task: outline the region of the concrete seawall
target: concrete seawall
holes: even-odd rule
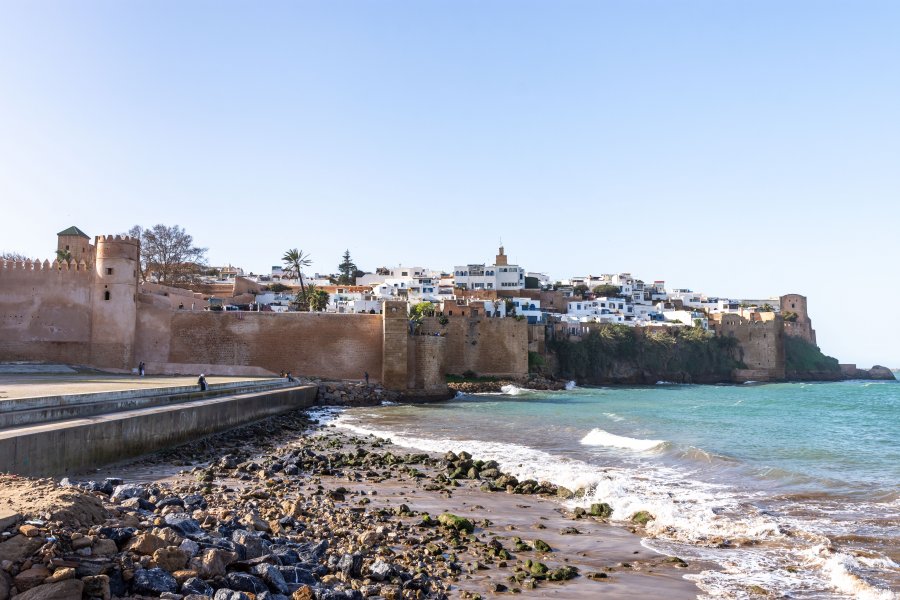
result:
[[[92,417],[0,431],[0,471],[33,476],[61,475],[86,470],[127,458],[137,456],[274,415],[315,405],[317,389],[314,385],[296,387],[120,412]]]

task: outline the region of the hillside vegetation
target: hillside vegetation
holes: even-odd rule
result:
[[[841,374],[838,359],[823,354],[817,346],[800,338],[786,335],[784,339],[785,359],[785,369],[787,378],[803,378],[811,374],[832,374],[837,377]]]
[[[673,328],[648,332],[622,325],[605,325],[590,333],[579,342],[566,339],[548,340],[548,347],[557,357],[559,376],[588,384],[619,383],[651,384],[661,380],[676,382],[722,382],[730,380],[731,371],[742,366],[735,358],[737,347],[736,339],[728,337],[720,337],[697,327]]]

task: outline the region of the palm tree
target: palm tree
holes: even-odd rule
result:
[[[302,253],[304,252],[295,248],[285,252],[282,259],[289,271],[296,272],[300,282],[302,298],[306,298],[306,290],[302,275],[302,268],[311,266],[311,259],[310,255]]]

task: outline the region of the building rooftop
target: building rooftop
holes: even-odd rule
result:
[[[88,235],[77,227],[76,226],[72,226],[56,234],[59,236],[78,236],[90,239]]]

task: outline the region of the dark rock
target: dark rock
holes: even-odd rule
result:
[[[185,504],[181,498],[177,497],[171,497],[158,501],[156,504],[156,506],[159,510],[168,506],[176,506],[184,508]]]
[[[96,576],[109,573],[113,571],[113,564],[109,559],[103,558],[98,559],[86,558],[79,558],[76,570],[76,576],[80,578],[90,576]]]
[[[264,581],[258,577],[246,573],[232,572],[225,575],[225,583],[230,589],[257,594],[269,590]]]
[[[385,579],[389,579],[393,571],[393,567],[388,563],[382,560],[379,560],[371,565],[369,574],[370,578],[376,581],[384,581]]]
[[[317,583],[310,569],[296,566],[282,566],[280,567],[276,567],[282,576],[285,582],[289,585],[314,585]]]
[[[82,578],[82,582],[84,586],[82,595],[86,598],[98,598],[102,599],[111,597],[111,591],[108,575],[100,575],[98,576],[90,576]]]
[[[260,564],[253,568],[253,573],[258,576],[273,590],[281,594],[285,594],[289,593],[289,589],[285,579],[277,567],[270,564]]]
[[[213,598],[215,600],[251,600],[251,597],[245,593],[225,588],[217,590]]]
[[[183,501],[185,506],[190,507],[194,507],[204,509],[208,506],[203,496],[199,494],[191,494],[183,497]]]
[[[214,589],[201,579],[196,577],[192,577],[187,579],[182,586],[181,594],[185,595],[194,594],[208,596],[214,596]]]
[[[127,485],[123,484],[115,487],[111,496],[113,500],[123,500],[131,498],[138,498],[149,499],[149,492],[142,486],[138,485]]]
[[[165,516],[164,520],[167,525],[182,535],[188,537],[202,533],[202,531],[198,522],[185,513],[172,513]]]
[[[136,530],[133,527],[121,528],[101,527],[98,532],[101,535],[115,542],[118,547],[120,548],[132,538]]]
[[[323,558],[328,547],[328,540],[321,540],[320,542],[314,543],[311,542],[302,544],[295,549],[300,558],[301,562],[318,562]]]
[[[261,539],[255,534],[243,529],[238,529],[233,532],[231,536],[233,541],[245,547],[246,551],[246,559],[252,559],[261,557],[266,553],[266,549]]]
[[[152,569],[144,569],[136,571],[132,582],[132,590],[138,594],[153,594],[158,595],[165,592],[176,593],[179,586],[173,576],[162,569],[158,568]]]
[[[353,554],[344,554],[337,563],[337,569],[341,571],[346,576],[354,578],[360,578],[363,559],[362,555],[355,553]]]

